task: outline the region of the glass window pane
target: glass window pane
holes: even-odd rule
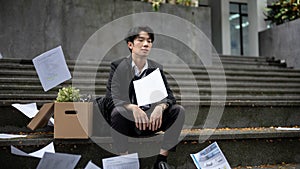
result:
[[[239,5],[234,3],[230,3],[230,13],[239,13]]]
[[[240,54],[241,49],[240,40],[240,32],[239,23],[239,19],[232,19],[234,20],[230,20],[230,25],[231,41],[231,54],[234,55],[240,55],[241,53]]]
[[[242,14],[248,14],[248,8],[246,4],[242,4],[241,6],[241,10]]]
[[[249,53],[249,24],[248,17],[242,17],[242,21],[243,33],[243,49],[244,55],[249,55],[250,51]]]

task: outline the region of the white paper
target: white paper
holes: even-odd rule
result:
[[[59,46],[40,55],[33,59],[33,63],[36,70],[44,91],[47,91],[67,80],[71,79],[71,75],[68,69],[64,56],[61,46]]]
[[[168,96],[161,74],[159,69],[157,67],[157,69],[145,77],[138,80],[133,81],[135,91],[137,100],[138,106],[141,106],[153,103],[160,101],[166,97]]]
[[[300,131],[300,128],[295,128],[283,127],[279,127],[274,129],[279,130],[292,131]]]
[[[36,103],[23,104],[19,104],[15,103],[17,104],[12,104],[12,106],[16,108],[29,118],[32,118],[36,116],[36,114],[40,111],[37,108],[37,107]],[[50,126],[54,126],[54,118],[51,117],[48,122],[49,127]]]
[[[5,139],[20,138],[27,137],[27,135],[23,135],[9,134],[1,133],[0,135],[0,139]]]
[[[29,154],[22,151],[18,149],[13,146],[11,146],[11,153],[17,155],[24,156],[28,156],[33,157],[42,158],[45,152],[54,153],[55,153],[55,151],[54,146],[52,141],[50,144],[49,144],[43,148],[37,151],[30,153]]]
[[[3,57],[0,51],[0,59],[4,58]]]
[[[89,161],[85,168],[83,169],[102,169],[96,165],[90,161]]]
[[[136,153],[132,154],[124,155],[121,156],[113,157],[110,158],[102,159],[103,168],[106,169],[139,169],[139,167],[138,154]]]
[[[50,126],[54,126],[54,118],[52,116],[49,120],[47,125]]]
[[[81,155],[75,155],[63,153],[51,153],[45,152],[44,156],[43,157],[40,161],[37,167],[37,169],[74,169],[81,157]]]
[[[201,151],[195,154],[190,154],[195,164],[198,169],[220,169],[218,168],[227,169],[231,169],[231,168],[224,155],[216,142],[213,143]]]
[[[39,110],[38,111],[36,103],[23,104],[19,104],[15,103],[17,104],[13,104],[11,105],[20,111],[25,115],[30,118],[32,118],[37,114]]]

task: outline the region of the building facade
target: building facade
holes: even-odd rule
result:
[[[211,7],[212,33],[212,41],[218,53],[226,55],[234,55],[255,56],[259,56],[258,33],[263,30],[267,29],[268,26],[264,19],[265,19],[264,12],[267,4],[267,0],[208,0],[206,1],[200,1],[203,5],[207,5]]]

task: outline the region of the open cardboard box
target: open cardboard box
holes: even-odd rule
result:
[[[92,120],[93,104],[90,102],[56,102],[54,103],[48,103],[44,104],[36,116],[30,122],[27,127],[33,130],[40,127],[44,127],[54,112],[54,138],[65,139],[88,139],[92,132]]]
[[[27,126],[29,129],[34,130],[38,128],[42,128],[42,127],[46,126],[49,120],[52,116],[54,113],[54,104],[52,103],[47,103],[43,105],[40,110],[36,115],[30,122]]]

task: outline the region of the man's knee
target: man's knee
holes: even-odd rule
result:
[[[175,104],[177,105],[173,105],[172,109],[174,109],[176,113],[179,118],[185,118],[185,110],[183,106],[181,105]]]
[[[123,107],[116,107],[112,110],[111,115],[111,120],[112,124],[121,120],[124,119],[124,114],[126,113],[126,109]]]

